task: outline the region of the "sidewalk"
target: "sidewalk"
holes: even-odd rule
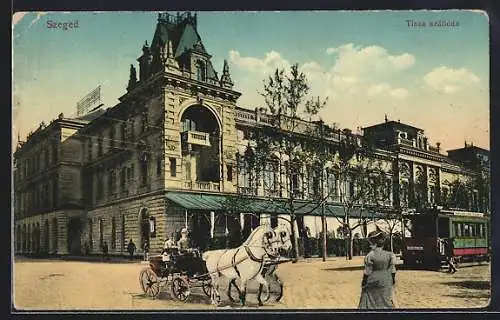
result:
[[[142,256],[134,256],[133,260],[131,260],[126,256],[113,256],[111,255],[104,261],[102,255],[86,255],[88,256],[63,255],[58,256],[52,255],[48,256],[22,255],[17,255],[13,258],[18,261],[27,260],[43,260],[66,261],[71,261],[94,262],[119,263],[147,263],[147,261],[144,261]]]

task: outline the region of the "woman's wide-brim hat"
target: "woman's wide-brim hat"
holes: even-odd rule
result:
[[[368,239],[370,243],[377,244],[381,244],[385,243],[386,239],[386,236],[384,232],[380,230],[375,230],[377,231],[373,231],[368,234]]]

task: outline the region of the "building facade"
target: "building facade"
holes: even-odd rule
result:
[[[261,109],[252,110],[236,106],[240,93],[234,90],[228,64],[225,60],[220,76],[216,71],[197,31],[197,16],[189,13],[174,15],[160,13],[151,45],[146,42],[138,59],[138,73],[132,64],[127,90],[118,104],[105,110],[99,109],[75,120],[61,117],[31,134],[15,153],[14,183],[15,191],[14,219],[15,249],[17,253],[41,253],[64,254],[100,253],[102,245],[107,243],[110,254],[124,254],[131,239],[141,253],[146,242],[152,252],[159,251],[166,237],[177,237],[181,227],[190,228],[193,242],[203,248],[214,238],[224,236],[230,245],[239,241],[256,225],[266,222],[276,225],[279,218],[288,216],[283,207],[291,192],[296,193],[298,202],[303,204],[295,227],[302,231],[306,225],[315,237],[321,230],[319,206],[313,204],[319,190],[318,173],[306,167],[300,168],[291,183],[286,183],[283,159],[278,157],[269,162],[261,172],[253,172],[245,163],[245,153],[251,150],[253,132],[272,125],[271,116]],[[438,206],[443,209],[489,212],[489,189],[478,188],[478,173],[484,181],[489,181],[488,150],[469,147],[450,151],[449,156],[442,154],[438,146],[431,146],[422,129],[391,121],[365,128],[363,135],[376,150],[375,155],[386,171],[389,188],[386,206],[423,209]],[[342,214],[341,191],[356,192],[356,186],[348,181],[342,181],[334,172],[323,169],[328,206],[328,231],[337,232]],[[325,143],[338,147],[344,136],[343,130],[332,130],[325,138]],[[459,207],[453,188],[463,187],[465,191]],[[359,226],[360,234],[365,235],[375,224],[368,225]],[[315,127],[318,123],[302,121],[304,128]],[[250,198],[246,208],[240,205]]]

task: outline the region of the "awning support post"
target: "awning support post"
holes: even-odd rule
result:
[[[188,226],[188,211],[186,208],[185,213],[185,227],[187,230]]]
[[[214,237],[214,233],[215,217],[215,212],[211,211],[210,214],[210,233],[212,239]]]

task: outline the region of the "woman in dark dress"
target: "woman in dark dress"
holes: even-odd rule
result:
[[[382,231],[378,230],[372,232],[367,236],[370,243],[371,251],[367,255],[364,262],[365,266],[363,275],[361,296],[358,309],[390,309],[394,308],[393,297],[393,289],[395,282],[395,276],[396,270],[395,266],[396,260],[396,256],[391,252],[383,250],[383,246],[386,238]]]

